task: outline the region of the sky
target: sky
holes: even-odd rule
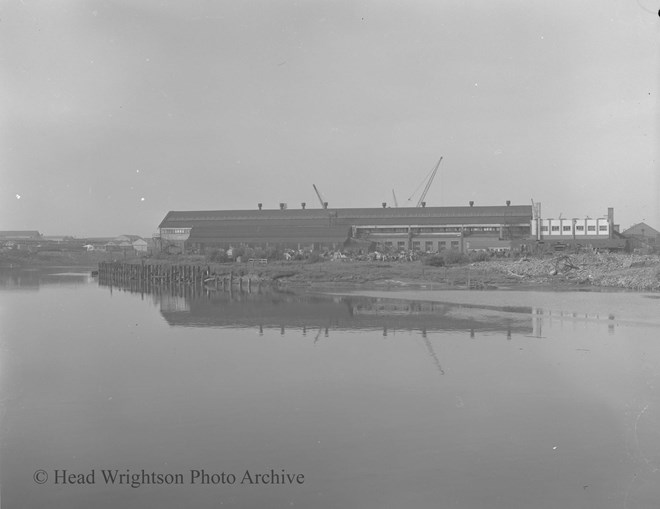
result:
[[[603,217],[612,206],[622,230],[642,220],[660,230],[660,174],[658,170],[660,67],[660,0],[590,0],[574,1],[334,0],[166,1],[144,0],[1,0],[0,5],[0,230],[38,230],[44,235],[103,236],[130,234],[150,236],[168,211],[274,208],[285,202],[289,208],[320,207],[313,183],[332,207],[379,207],[383,203],[415,206],[428,175],[442,155],[443,160],[425,198],[428,206],[494,205],[542,203],[542,217]]]

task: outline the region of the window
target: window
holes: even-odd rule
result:
[[[576,230],[579,231],[584,231],[584,226],[582,225],[576,225]]]
[[[459,246],[459,241],[451,241],[451,245],[452,249],[460,247]]]
[[[608,228],[607,225],[600,225],[599,227],[599,231],[607,231]]]
[[[433,243],[430,241],[426,241],[425,244],[425,250],[427,251],[431,251],[433,248]]]
[[[568,232],[572,231],[571,230],[571,226],[563,226],[563,231]]]
[[[420,241],[413,241],[413,249],[415,250],[419,250],[420,248]]]
[[[438,250],[441,250],[446,248],[446,241],[438,241]]]
[[[400,249],[404,249],[405,247],[405,241],[398,241],[397,243],[397,247]]]
[[[541,229],[541,231],[543,231],[547,232],[548,230],[548,226],[542,226]]]
[[[586,228],[588,228],[588,231],[596,231],[596,230],[595,226],[591,225],[590,225]]]
[[[551,229],[551,231],[559,231],[559,226],[552,226]]]

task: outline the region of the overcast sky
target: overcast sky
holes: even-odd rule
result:
[[[47,235],[151,235],[168,210],[201,210],[275,208],[284,201],[292,208],[320,206],[311,184],[315,184],[332,207],[378,207],[384,200],[393,206],[392,188],[400,205],[417,203],[420,186],[441,155],[444,159],[426,198],[428,206],[479,205],[542,203],[544,217],[600,217],[615,207],[615,221],[624,228],[643,220],[660,230],[659,126],[660,0],[465,1],[365,0],[151,1],[147,0],[0,1],[0,229],[35,229]]]

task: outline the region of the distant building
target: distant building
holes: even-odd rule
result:
[[[132,244],[134,250],[139,253],[147,253],[148,249],[148,245],[147,241],[141,238],[140,238],[133,241]]]
[[[138,253],[148,253],[148,244],[146,240],[141,237],[137,235],[121,235],[113,239],[113,243],[115,244],[117,248],[123,251],[129,251],[133,250]]]
[[[643,222],[639,222],[621,233],[633,241],[633,247],[638,248],[647,246],[653,248],[660,247],[660,232]]]
[[[41,238],[41,234],[37,231],[0,231],[0,240],[28,240],[32,239],[36,240]]]

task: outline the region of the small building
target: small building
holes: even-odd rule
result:
[[[137,252],[140,253],[147,253],[148,249],[148,245],[147,241],[141,238],[138,238],[132,242],[133,249]]]
[[[114,243],[123,251],[127,252],[132,251],[139,253],[146,254],[148,251],[148,242],[140,236],[136,235],[131,235],[125,234],[117,237],[113,239]]]
[[[659,232],[644,222],[641,222],[634,225],[622,232],[622,235],[632,240],[632,247],[637,248],[645,247],[654,248],[660,247],[660,232]]]

